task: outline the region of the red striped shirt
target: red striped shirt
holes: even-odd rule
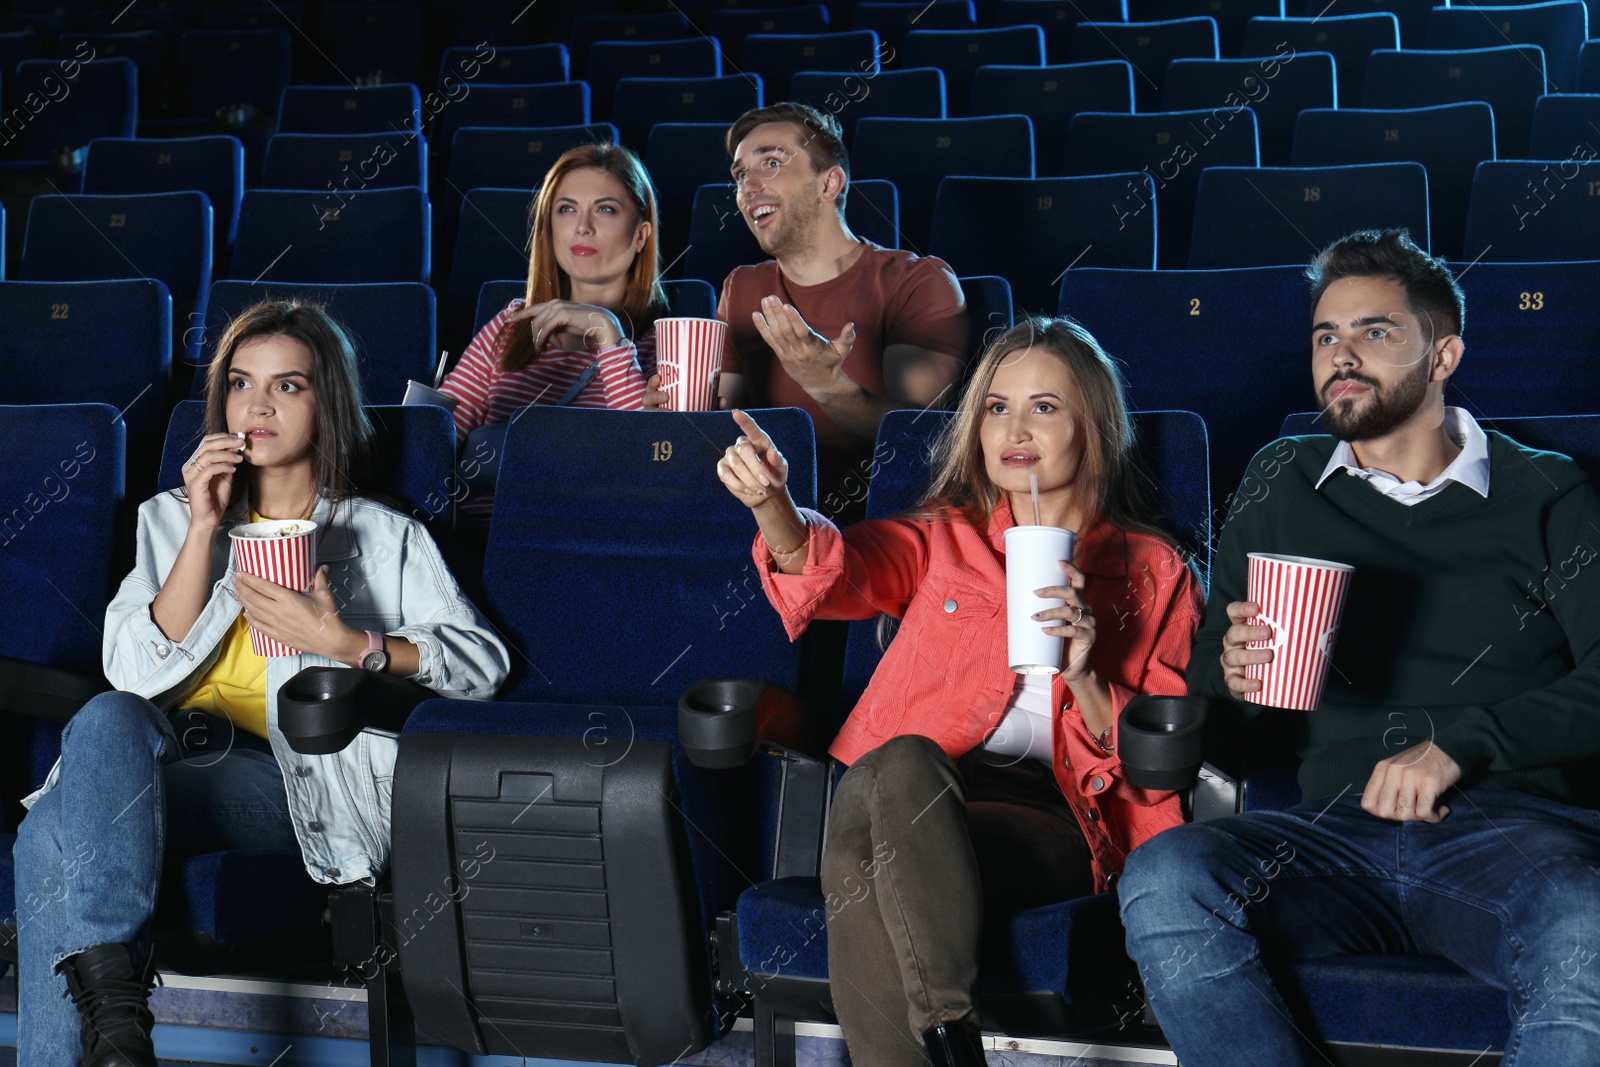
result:
[[[571,407],[642,410],[646,379],[656,371],[654,326],[636,343],[626,338],[597,352],[565,350],[547,343],[537,357],[516,371],[504,373],[495,365],[492,353],[508,314],[522,307],[522,299],[515,299],[479,331],[439,388],[459,401],[454,413],[458,447],[476,428],[509,422],[516,409],[532,405],[557,405],[588,367],[598,364],[598,373],[571,403]],[[492,506],[492,494],[475,492],[460,502],[464,513],[486,523]]]

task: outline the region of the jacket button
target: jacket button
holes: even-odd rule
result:
[[[1098,812],[1094,810],[1090,810],[1087,814],[1087,818],[1090,823],[1098,823],[1100,818]]]
[[[168,644],[159,644],[156,649],[157,655],[161,658],[167,658],[172,650]]]
[[[952,614],[957,610],[958,606],[957,602],[953,599],[948,599],[944,602],[943,609],[947,614]]]
[[[324,868],[324,874],[332,878],[336,878],[340,876],[341,871],[337,868],[327,867],[329,868]]]
[[[321,833],[323,828],[322,825],[319,821],[312,821],[308,823],[308,830],[313,833]]]
[[[1103,790],[1105,786],[1104,777],[1098,776],[1093,777],[1090,783],[1091,789],[1097,792]]]
[[[296,777],[303,778],[308,777],[308,772],[304,765],[296,765],[293,769],[293,773]]]
[[[1108,873],[1106,884],[1108,890],[1114,888],[1120,878],[1117,872]]]

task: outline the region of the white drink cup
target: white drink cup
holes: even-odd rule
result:
[[[1311,711],[1317,710],[1323,692],[1353,566],[1305,557],[1248,552],[1248,599],[1258,606],[1259,614],[1248,624],[1272,628],[1273,638],[1248,644],[1250,648],[1270,648],[1275,652],[1272,663],[1246,665],[1246,677],[1263,682],[1261,690],[1243,696],[1247,702],[1294,710]]]
[[[416,405],[431,404],[444,407],[452,411],[459,405],[459,398],[451,396],[418,381],[408,379],[407,388],[402,401],[403,405]]]
[[[1044,587],[1065,585],[1068,577],[1060,563],[1071,560],[1075,545],[1075,533],[1059,527],[1038,525],[1013,526],[1005,531],[1008,640],[1008,663],[1011,670],[1020,674],[1055,674],[1061,670],[1063,638],[1044,633],[1044,628],[1063,625],[1059,620],[1040,621],[1032,618],[1034,613],[1063,605],[1062,599],[1038,597],[1033,591]]]
[[[717,384],[722,365],[727,333],[727,324],[717,319],[682,317],[671,317],[655,320],[657,369],[661,376],[660,388],[666,395],[665,409],[675,411],[706,411],[715,409]]]
[[[315,568],[315,531],[318,523],[307,520],[268,520],[239,526],[230,531],[237,570],[299,592],[311,590]],[[251,625],[250,630],[253,651],[264,658],[298,655],[302,650],[292,648],[262,634]]]

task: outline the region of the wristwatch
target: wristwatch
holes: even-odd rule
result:
[[[387,654],[384,650],[383,635],[373,631],[366,631],[367,645],[358,658],[358,663],[361,668],[379,673],[383,673],[387,668],[389,659]]]

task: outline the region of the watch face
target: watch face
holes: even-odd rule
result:
[[[360,663],[364,669],[380,672],[384,671],[387,665],[387,655],[381,651],[374,651],[365,656]]]

